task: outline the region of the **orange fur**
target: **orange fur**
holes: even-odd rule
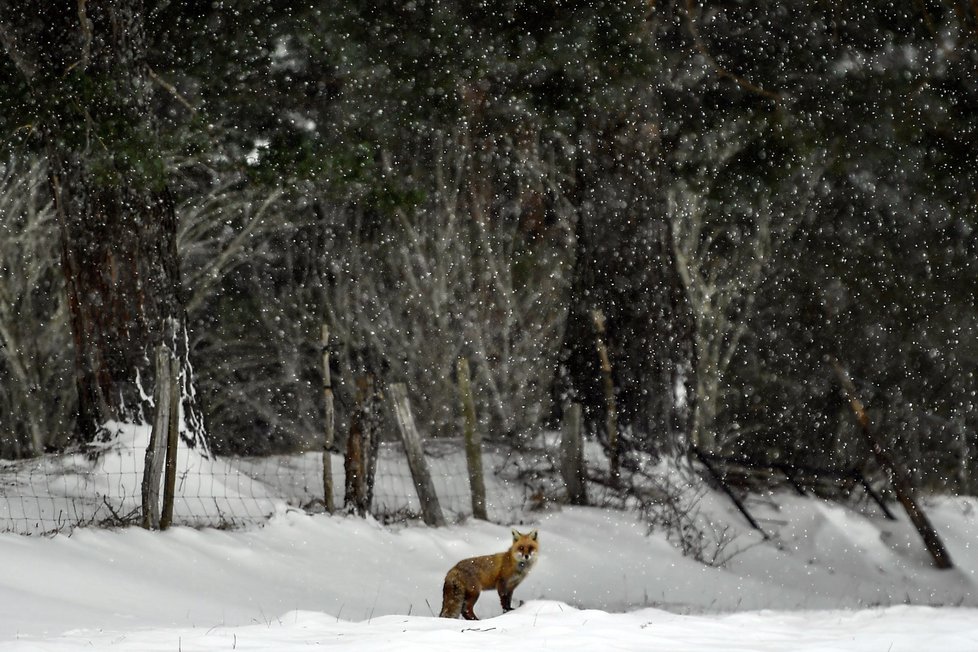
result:
[[[501,553],[464,559],[455,565],[446,575],[443,590],[443,602],[440,617],[456,618],[461,614],[464,619],[477,620],[473,610],[475,603],[483,590],[496,589],[504,612],[510,611],[513,591],[524,579],[536,560],[539,547],[537,530],[523,535],[514,529],[512,545],[509,550]]]

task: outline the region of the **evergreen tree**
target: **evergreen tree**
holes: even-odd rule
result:
[[[143,420],[145,405],[143,383],[151,386],[153,351],[160,342],[169,345],[183,361],[185,436],[189,443],[202,443],[203,430],[195,403],[185,344],[186,336],[175,235],[176,217],[149,102],[150,72],[146,60],[145,7],[137,0],[71,6],[54,2],[12,2],[0,9],[6,76],[17,72],[14,102],[27,121],[30,136],[44,152],[61,236],[62,259],[74,345],[78,409],[77,430],[82,440],[91,441],[111,421],[130,422]]]

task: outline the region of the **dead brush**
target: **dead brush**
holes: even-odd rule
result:
[[[633,495],[637,500],[639,513],[648,526],[648,534],[658,531],[664,532],[667,540],[685,556],[707,565],[715,567],[722,567],[741,551],[729,549],[737,536],[729,524],[715,522],[702,512],[700,503],[708,490],[698,478],[689,478],[685,473],[679,473],[677,478],[669,476],[646,477],[641,486],[634,484]]]

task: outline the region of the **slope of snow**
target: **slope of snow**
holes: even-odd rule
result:
[[[747,536],[733,544],[745,547],[723,570],[701,565],[684,557],[630,514],[592,508],[566,508],[541,515],[519,528],[539,528],[542,548],[539,564],[516,592],[516,602],[529,601],[520,611],[502,616],[494,594],[486,592],[476,606],[477,615],[492,619],[475,624],[430,618],[439,609],[441,581],[448,568],[459,558],[501,550],[508,545],[508,527],[476,521],[439,529],[417,526],[390,528],[368,520],[282,511],[264,527],[241,531],[177,528],[164,532],[80,529],[71,536],[35,537],[0,535],[0,555],[7,569],[0,576],[0,642],[45,645],[34,649],[68,649],[90,645],[135,650],[169,648],[179,638],[181,649],[229,649],[228,640],[281,649],[328,640],[358,649],[378,649],[396,638],[420,649],[436,641],[457,646],[515,643],[515,636],[554,641],[563,649],[600,649],[587,643],[613,636],[620,649],[638,649],[654,640],[673,650],[710,649],[709,641],[745,640],[745,649],[787,649],[777,642],[798,639],[812,644],[791,649],[872,649],[884,637],[918,624],[927,634],[929,650],[938,627],[947,640],[944,650],[978,649],[978,609],[891,608],[846,613],[836,609],[898,604],[978,606],[974,574],[976,513],[966,499],[942,500],[929,513],[947,540],[959,568],[951,571],[932,570],[901,522],[882,540],[867,530],[882,524],[817,501],[798,499],[788,503],[804,532],[775,544],[757,544]],[[838,647],[837,641],[864,641],[868,647]],[[955,636],[975,643],[974,647],[954,647]],[[750,613],[718,615],[733,610]]]

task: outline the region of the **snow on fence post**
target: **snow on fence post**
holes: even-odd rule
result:
[[[468,360],[464,357],[460,357],[457,362],[457,374],[461,405],[463,416],[463,426],[467,465],[470,484],[473,517],[483,520],[488,520],[486,501],[486,492],[483,473],[481,443],[481,436],[476,426],[476,417],[471,385],[471,378]]]
[[[160,529],[160,483],[164,462],[166,438],[168,430],[167,426],[170,412],[169,407],[171,400],[171,385],[168,378],[170,370],[170,353],[168,347],[160,343],[156,351],[154,402],[155,413],[149,441],[145,454],[144,471],[141,485],[142,501],[141,499],[142,527],[149,529]]]
[[[596,347],[600,360],[604,389],[606,413],[605,425],[610,455],[610,468],[609,479],[612,485],[617,487],[620,479],[620,461],[617,408],[610,358],[604,337],[606,331],[605,324],[605,318],[601,310],[595,310],[592,315],[596,330]]]
[[[176,355],[171,354],[168,361],[170,370],[167,378],[170,388],[170,400],[168,406],[169,417],[167,427],[166,454],[162,512],[159,524],[161,531],[169,528],[173,521],[174,500],[176,479],[177,453],[179,438],[179,422],[181,399],[179,380],[180,372],[180,361]]]
[[[406,388],[403,383],[394,383],[390,389],[395,418],[405,449],[409,467],[418,495],[424,521],[427,525],[439,527],[446,525],[424,456],[421,440],[416,428],[411,410]]]
[[[566,488],[568,501],[574,505],[588,505],[586,489],[586,475],[583,454],[582,415],[582,407],[580,403],[574,402],[569,405],[566,412],[562,430],[560,446],[560,469]]]
[[[323,485],[324,497],[324,508],[327,513],[333,513],[335,509],[333,490],[333,480],[331,464],[332,460],[331,452],[334,445],[335,433],[335,410],[330,368],[330,355],[328,346],[329,332],[328,324],[324,322],[321,331],[324,407]]]

